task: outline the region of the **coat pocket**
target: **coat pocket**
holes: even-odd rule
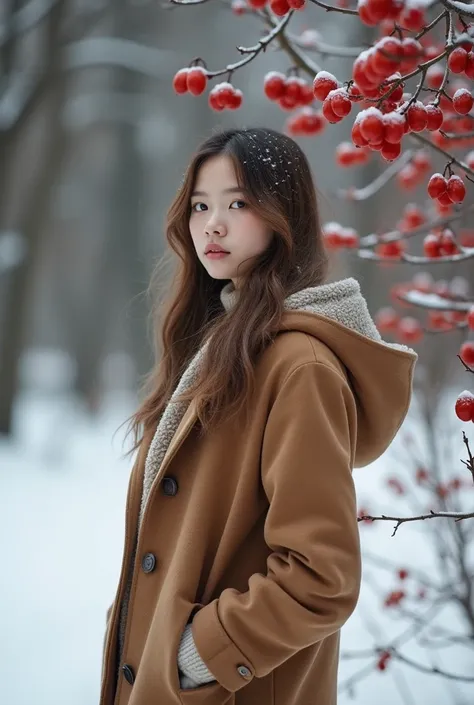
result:
[[[199,609],[204,606],[200,603],[194,603],[189,606],[180,622],[180,629],[174,651],[175,675],[177,686],[177,692],[182,705],[234,705],[235,699],[234,693],[232,693],[223,687],[219,682],[215,681],[201,685],[195,688],[181,688],[180,683],[178,665],[178,656],[179,644],[181,637],[186,625],[191,622],[194,615]]]

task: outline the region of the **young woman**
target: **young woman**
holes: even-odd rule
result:
[[[408,411],[416,353],[406,347],[382,342],[355,278],[325,284],[327,267],[312,176],[305,155],[293,140],[270,129],[234,129],[214,134],[196,151],[168,216],[166,238],[178,258],[175,284],[161,331],[161,358],[150,378],[148,394],[132,419],[138,453],[131,475],[127,501],[124,555],[117,594],[108,614],[100,705],[335,705],[340,631],[357,604],[361,577],[361,559],[352,469],[374,461],[390,444]]]

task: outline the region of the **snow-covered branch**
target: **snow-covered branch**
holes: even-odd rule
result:
[[[13,36],[14,37],[25,33],[34,27],[47,17],[53,8],[60,0],[32,0],[12,15],[8,27],[4,22],[0,24],[0,47]]]

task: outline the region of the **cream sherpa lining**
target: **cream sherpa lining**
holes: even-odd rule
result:
[[[331,283],[304,289],[285,298],[284,306],[286,310],[300,310],[323,315],[373,340],[392,348],[412,353],[412,349],[406,346],[383,341],[369,312],[366,301],[361,292],[359,282],[352,277]],[[176,397],[191,387],[197,377],[199,367],[207,348],[205,343],[190,362],[174,392],[162,416],[150,445],[145,463],[143,490],[139,515],[138,532],[140,528],[151,488],[173,436],[188,406],[187,402],[175,402]],[[185,652],[180,651],[180,660],[186,671],[187,676],[192,676],[198,684],[214,679],[197,654],[192,637],[190,625],[187,626],[181,645]],[[129,568],[128,579],[121,610],[119,632],[119,665],[122,651],[136,549],[136,545]],[[223,288],[220,295],[223,306],[228,311],[237,303],[238,295],[231,280]]]

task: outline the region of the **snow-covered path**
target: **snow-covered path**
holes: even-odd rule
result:
[[[124,395],[112,394],[99,416],[91,420],[71,398],[55,394],[22,393],[16,408],[15,442],[0,441],[0,534],[2,565],[0,588],[0,673],[2,677],[2,705],[96,705],[98,698],[105,611],[112,600],[119,575],[124,526],[124,507],[131,460],[122,459],[124,428],[113,434],[133,410],[133,399]],[[474,703],[474,684],[455,685],[455,691],[448,690],[445,680],[395,663],[385,673],[373,672],[357,686],[354,701],[341,692],[339,704],[394,705],[468,705]],[[342,651],[358,651],[402,632],[405,626],[395,612],[379,609],[384,595],[396,585],[392,575],[368,561],[364,563],[364,581],[359,606],[343,630]],[[396,566],[424,568],[435,577],[425,526],[403,526],[395,538],[390,538],[392,525],[383,523],[361,528],[364,551],[395,561]],[[354,471],[360,505],[368,505],[377,513],[393,511],[394,500],[383,487],[383,478],[389,473],[387,456],[369,467]],[[460,673],[474,673],[474,659],[466,649],[450,648],[428,653],[415,646],[403,651],[413,659]],[[368,661],[354,660],[340,662],[340,682]],[[462,626],[456,613],[447,608],[440,621],[459,633]],[[412,602],[409,608],[421,615],[428,606]],[[414,697],[403,694],[410,690]]]

